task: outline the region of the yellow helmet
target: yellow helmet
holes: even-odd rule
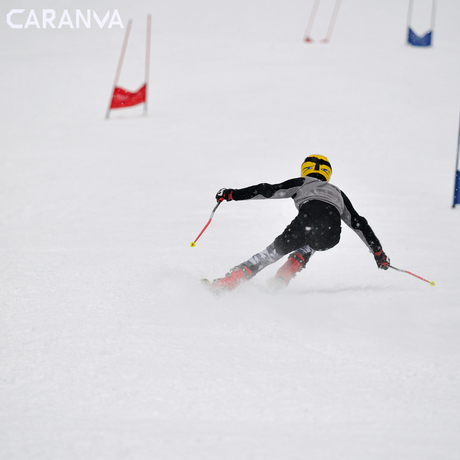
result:
[[[330,163],[328,159],[324,156],[314,154],[307,157],[302,164],[301,169],[301,177],[306,177],[307,175],[324,181],[324,180],[329,182],[332,172],[332,168]]]

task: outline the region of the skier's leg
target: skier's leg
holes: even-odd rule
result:
[[[310,258],[315,252],[310,246],[306,245],[298,249],[289,255],[288,259],[285,263],[277,272],[274,278],[271,283],[273,287],[279,288],[286,287],[290,283],[291,279],[295,277],[297,273],[304,269]]]
[[[307,245],[300,248],[295,251],[297,253],[303,257],[305,261],[305,264],[308,263],[308,262],[311,257],[316,251],[309,246]]]
[[[274,244],[277,251],[281,253],[291,253],[287,261],[278,271],[271,284],[276,287],[286,287],[294,276],[303,269],[310,258],[317,251],[325,251],[335,246],[340,241],[341,225],[341,220],[338,211],[331,205],[317,201],[309,202],[300,209],[299,213],[293,221],[287,227],[282,234],[275,239]]]
[[[243,263],[251,272],[253,277],[254,276],[269,265],[273,264],[287,253],[276,251],[274,242],[262,251],[256,254],[249,259]]]
[[[251,258],[239,265],[231,269],[224,278],[220,278],[213,281],[210,286],[212,291],[216,292],[224,290],[228,291],[232,291],[242,283],[250,279],[267,266],[277,261],[284,255],[277,252],[273,242],[267,248],[251,257]]]
[[[272,244],[246,261],[230,270],[225,277],[212,281],[211,286],[212,291],[232,290],[242,283],[250,279],[267,266],[275,262],[285,255],[293,251],[299,254],[298,258],[290,257],[288,261],[292,264],[296,261],[291,270],[297,269],[291,276],[286,283],[307,263],[309,258],[315,250],[323,251],[329,249],[337,244],[340,238],[340,216],[338,212],[333,206],[326,203],[315,201],[303,206],[297,216],[288,226],[281,235],[276,238]],[[299,252],[298,248],[303,248]],[[308,245],[309,249],[305,249]]]

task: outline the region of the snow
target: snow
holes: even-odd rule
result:
[[[66,8],[73,19],[76,10],[88,7],[79,1],[1,1],[1,60],[0,277],[0,459],[34,459],[345,459],[458,460],[460,420],[459,210],[452,208],[460,97],[459,73],[460,7],[453,1],[438,4],[432,49],[419,49],[405,45],[407,5],[397,0],[342,2],[330,44],[301,42],[314,1],[241,0],[227,1],[99,1],[94,9],[100,18],[117,8],[123,23],[134,22],[119,85],[134,91],[143,83],[146,15],[152,13],[152,51],[149,114],[143,117],[141,106],[112,112],[110,121],[104,119],[125,30],[118,27],[11,29],[5,17],[14,7],[27,10],[13,20],[24,23],[30,10],[55,9],[57,22]],[[218,301],[201,289],[200,277],[216,278],[270,244],[296,214],[291,200],[224,203],[194,249],[189,246],[209,219],[217,189],[280,181],[299,175],[301,161],[311,152],[327,155],[333,164],[332,182],[343,189],[376,232],[394,265],[436,282],[435,288],[403,272],[377,270],[373,257],[353,232],[344,227],[340,245],[328,252],[316,254],[284,293],[268,294],[265,283],[281,264],[269,267],[249,283]],[[320,8],[312,37],[321,38],[328,24]],[[423,34],[429,18],[412,26]],[[323,0],[324,8],[332,10],[332,0]]]

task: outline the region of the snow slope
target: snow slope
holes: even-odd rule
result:
[[[2,1],[0,8],[1,67],[0,120],[2,131],[0,187],[0,300],[0,458],[5,459],[346,459],[458,459],[460,423],[459,211],[451,208],[459,117],[460,86],[460,7],[453,1],[438,4],[433,48],[421,49],[405,46],[407,4],[396,0],[343,2],[330,45],[302,43],[313,1],[143,1],[97,2],[97,7],[78,0]],[[218,188],[281,181],[298,175],[301,161],[312,151],[328,156],[334,167],[332,182],[342,188],[373,227],[394,265],[436,281],[436,288],[401,272],[377,270],[372,257],[354,233],[344,227],[341,245],[315,256],[285,292],[273,297],[264,289],[279,263],[222,300],[212,298],[198,286],[200,277],[217,277],[269,244],[296,214],[291,200],[223,204],[194,250],[189,245],[208,220]],[[134,91],[143,82],[146,14],[152,13],[152,53],[149,116],[142,116],[142,107],[114,111],[107,122],[104,117],[125,30],[118,27],[11,29],[5,19],[11,9],[55,10],[58,18],[66,7],[71,17],[90,6],[101,16],[117,8],[123,21],[135,20],[119,84]],[[324,0],[312,34],[321,38],[333,1]],[[411,24],[421,35],[426,25]]]

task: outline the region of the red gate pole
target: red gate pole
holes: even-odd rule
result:
[[[116,73],[112,91],[111,96],[105,118],[108,119],[110,115],[110,108],[116,86],[117,88],[119,78],[121,71],[122,66],[127,45],[132,24],[131,18],[128,22],[128,23],[123,44],[121,53]]]
[[[148,104],[149,82],[150,57],[151,30],[151,17],[150,13],[147,17],[147,27],[146,50],[146,54],[145,75],[146,93],[145,97],[144,108],[144,114],[147,114]]]
[[[306,42],[310,42],[314,41],[310,38],[310,35],[313,25],[317,11],[319,6],[320,0],[315,0],[312,11],[311,12],[307,26],[304,37],[304,41]]]
[[[328,29],[326,34],[326,38],[322,40],[322,41],[326,43],[330,41],[335,24],[337,18],[341,0],[336,0],[336,2]]]

